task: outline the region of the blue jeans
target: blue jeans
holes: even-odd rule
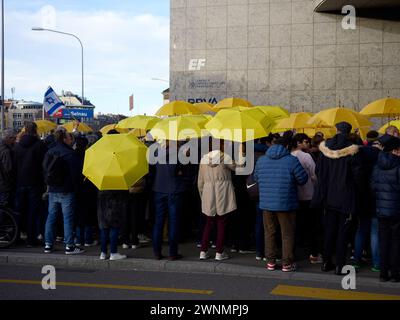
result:
[[[15,211],[19,214],[18,218],[18,222],[22,231],[26,231],[27,235],[27,239],[28,243],[33,243],[36,241],[37,233],[38,232],[37,227],[40,211],[41,191],[39,187],[19,187],[16,189],[15,206]]]
[[[90,226],[81,227],[77,226],[76,229],[76,238],[77,244],[92,244],[93,242],[93,234],[92,227]]]
[[[64,241],[67,246],[73,246],[74,244],[73,225],[74,221],[75,201],[75,193],[49,193],[49,202],[48,211],[49,211],[46,223],[45,232],[45,241],[46,245],[54,246],[54,240],[55,226],[57,219],[57,213],[60,207],[63,215],[64,225]]]
[[[107,246],[109,242],[110,244],[110,253],[113,254],[117,253],[118,251],[117,247],[118,245],[119,229],[117,228],[111,228],[107,229],[101,229],[100,231],[101,245],[101,252],[103,253],[107,253]]]
[[[153,250],[156,255],[160,255],[162,250],[163,230],[165,219],[168,213],[168,227],[169,249],[169,255],[172,257],[178,255],[179,229],[180,216],[183,200],[183,193],[170,194],[154,192],[154,199],[155,219],[153,231]]]
[[[361,262],[362,254],[363,250],[367,247],[367,241],[370,234],[371,241],[371,250],[373,266],[378,267],[380,266],[379,246],[378,231],[378,220],[376,217],[372,218],[368,217],[361,217],[359,221],[359,225],[357,230],[355,243],[354,258],[357,262]]]
[[[259,207],[259,203],[256,204],[257,208],[256,218],[255,233],[256,254],[256,256],[261,257],[265,257],[265,246],[264,229],[263,216],[263,212]]]

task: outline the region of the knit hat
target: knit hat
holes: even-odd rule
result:
[[[400,139],[396,137],[386,134],[379,138],[379,142],[383,145],[385,153],[386,152],[390,152],[396,149],[400,148]]]
[[[347,135],[351,133],[352,127],[352,125],[347,122],[339,122],[341,123],[337,123],[336,126],[337,130],[341,132],[339,133],[345,134]]]

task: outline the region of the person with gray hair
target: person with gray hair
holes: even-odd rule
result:
[[[13,129],[8,129],[3,131],[2,135],[2,139],[0,145],[0,205],[10,207],[12,203],[12,201],[15,185],[15,172],[13,164],[13,147],[15,143],[16,138],[16,134]]]

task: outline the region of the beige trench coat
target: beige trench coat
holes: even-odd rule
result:
[[[202,212],[208,216],[213,217],[217,215],[222,216],[237,209],[236,202],[235,193],[231,177],[231,171],[235,169],[235,164],[224,164],[223,158],[228,156],[219,151],[213,151],[203,157],[200,165],[198,179],[198,187],[202,203]],[[219,158],[221,164],[215,164],[215,163]]]

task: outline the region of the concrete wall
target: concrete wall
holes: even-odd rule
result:
[[[341,26],[342,16],[314,12],[315,3],[320,1],[308,0],[171,0],[171,49],[170,64],[171,100],[186,100],[192,98],[219,99],[235,96],[246,98],[258,105],[281,105],[293,111],[315,111],[340,104],[359,110],[369,102],[387,95],[400,97],[400,22],[357,18],[357,30],[343,30]],[[206,58],[206,66],[198,71],[189,71],[189,60]]]

